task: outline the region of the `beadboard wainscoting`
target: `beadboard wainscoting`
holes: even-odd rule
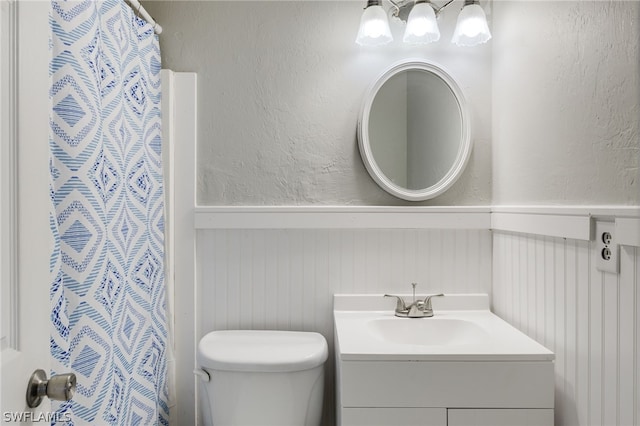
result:
[[[332,337],[332,298],[334,293],[411,293],[411,282],[418,283],[417,292],[422,293],[489,293],[491,286],[491,235],[489,231],[470,230],[200,230],[197,249],[202,285],[201,300],[207,304],[202,307],[202,330],[263,328],[317,330],[326,333],[326,337]]]
[[[594,241],[499,231],[493,231],[493,272],[492,311],[556,353],[556,390],[555,425],[613,425],[630,426],[640,424],[639,401],[640,395],[640,248],[630,245],[620,246],[620,274],[602,273],[595,268]]]
[[[195,328],[193,336],[196,342],[208,331],[224,329],[267,329],[317,331],[325,336],[333,353],[327,362],[324,425],[335,424],[332,296],[336,293],[410,293],[410,282],[418,282],[420,293],[490,293],[493,311],[556,353],[556,425],[640,425],[639,403],[640,393],[640,211],[637,207],[407,207],[338,207],[197,207],[192,222],[196,235],[196,273],[195,303],[190,306]],[[595,219],[615,223],[615,234],[620,246],[620,274],[601,273],[595,269],[594,230]]]
[[[417,282],[419,293],[489,293],[491,288],[491,235],[490,230],[375,229],[201,229],[197,233],[197,258],[199,281],[198,328],[202,334],[212,330],[229,329],[269,329],[315,331],[324,335],[332,350],[333,344],[333,293],[411,293],[411,282]],[[325,424],[334,424],[334,361],[331,355],[326,367]]]

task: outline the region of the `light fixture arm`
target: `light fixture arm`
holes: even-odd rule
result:
[[[447,0],[444,4],[440,6],[436,5],[433,1],[429,0],[386,0],[393,6],[394,10],[390,15],[394,17],[399,17],[400,12],[401,8],[410,3],[429,3],[434,10],[437,16],[448,6],[456,0]],[[367,3],[364,9],[368,8],[370,6],[378,5],[382,5],[382,0],[367,0]],[[477,0],[464,0],[464,4],[463,7],[473,4],[477,4],[480,2]]]
[[[395,10],[392,14],[393,17],[399,17],[400,9],[400,7],[397,2],[393,0],[389,0],[389,1],[393,6],[395,9]]]
[[[391,15],[391,16],[395,17],[399,17],[400,7],[396,1],[392,0],[387,0],[391,3],[395,10]],[[363,8],[366,9],[371,6],[382,6],[382,0],[367,0],[367,5]]]
[[[441,6],[436,5],[433,1],[429,0],[387,0],[392,6],[395,10],[389,12],[390,16],[404,20],[407,18],[400,17],[401,9],[405,8],[410,4],[427,3],[433,8],[436,15],[438,18],[441,11],[455,1],[453,0],[448,0]],[[383,2],[380,0],[367,0],[367,7],[373,4],[380,4]],[[465,0],[465,5],[476,2],[476,0]]]
[[[454,0],[450,0],[441,6],[436,6],[435,4],[431,3],[431,4],[434,9],[436,16],[439,17],[439,15],[443,9],[444,9],[451,4]],[[467,1],[469,0],[465,0],[465,2]],[[470,0],[472,1],[474,0]]]

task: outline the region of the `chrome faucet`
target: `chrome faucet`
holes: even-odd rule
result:
[[[431,300],[434,297],[444,296],[444,294],[438,294],[426,296],[424,300],[416,300],[415,293],[415,289],[418,283],[412,283],[413,293],[413,301],[408,307],[401,296],[385,294],[384,297],[395,297],[397,300],[395,312],[395,316],[405,318],[421,318],[430,317],[434,316]]]

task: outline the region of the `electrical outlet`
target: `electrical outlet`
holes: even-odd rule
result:
[[[596,221],[595,228],[595,234],[596,268],[601,271],[617,274],[618,272],[618,265],[619,251],[614,232],[615,228],[614,222]]]

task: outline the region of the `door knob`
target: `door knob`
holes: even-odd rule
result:
[[[74,373],[70,373],[54,375],[48,380],[46,374],[43,370],[39,369],[34,371],[29,381],[26,394],[27,407],[34,408],[40,405],[44,396],[46,396],[53,400],[63,401],[67,401],[71,400],[76,388],[76,377]]]

